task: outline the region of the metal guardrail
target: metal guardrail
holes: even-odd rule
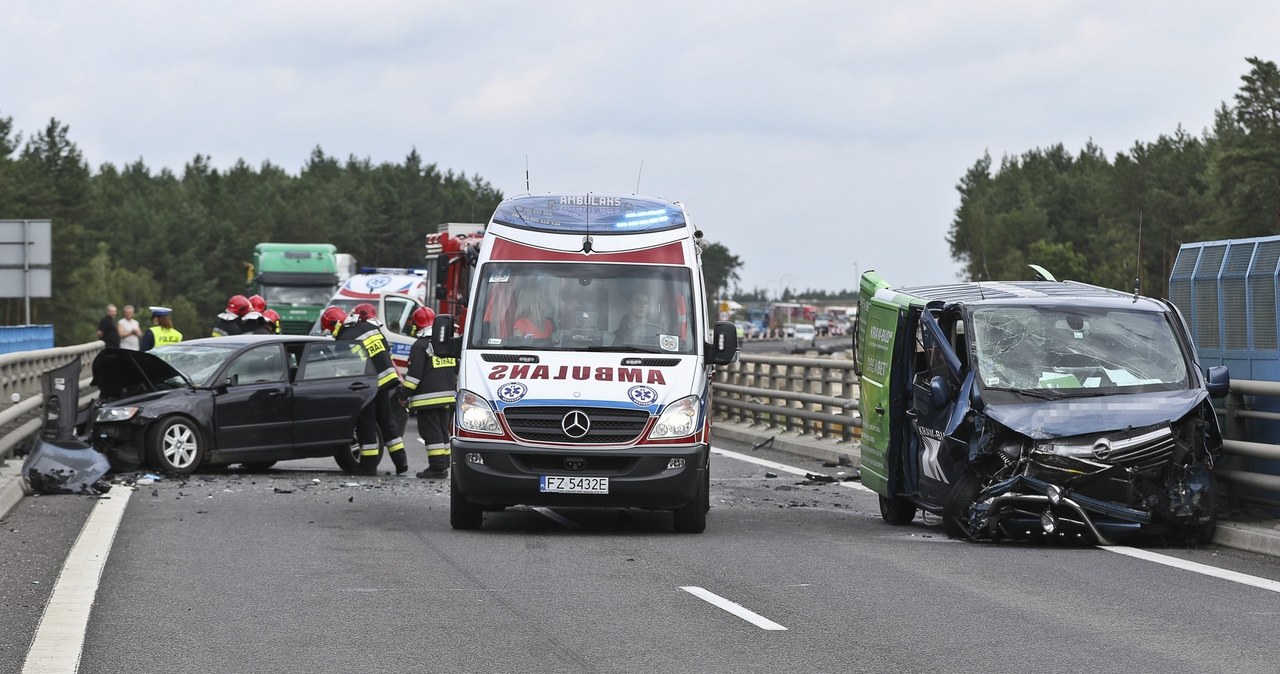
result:
[[[860,432],[861,420],[858,414],[858,377],[854,374],[852,361],[829,358],[791,357],[741,354],[737,363],[717,367],[713,382],[712,411],[719,416],[785,430],[795,430],[818,437],[850,441]]]
[[[1280,475],[1246,470],[1246,459],[1280,461],[1280,445],[1248,441],[1242,439],[1247,436],[1246,419],[1280,422],[1280,413],[1251,409],[1244,396],[1280,397],[1280,382],[1233,379],[1224,407],[1218,411],[1223,420],[1224,452],[1228,459],[1228,465],[1215,471],[1220,481],[1233,485],[1280,493]],[[1239,497],[1229,492],[1232,508],[1237,507]],[[1275,502],[1268,504],[1274,507]]]
[[[0,355],[0,461],[10,458],[15,448],[35,435],[42,428],[44,397],[42,392],[41,377],[44,372],[67,364],[76,359],[81,361],[80,406],[87,405],[95,392],[90,390],[92,361],[105,346],[100,340],[81,345],[12,353]]]

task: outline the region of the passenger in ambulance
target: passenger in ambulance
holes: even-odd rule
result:
[[[548,339],[554,331],[554,323],[552,319],[552,306],[542,288],[536,287],[522,290],[517,298],[513,331],[514,336],[529,339]]]

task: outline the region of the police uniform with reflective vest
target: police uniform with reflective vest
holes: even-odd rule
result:
[[[157,346],[180,343],[183,339],[182,333],[173,328],[166,328],[159,325],[155,325],[150,327],[143,335],[140,345],[140,350],[145,352]]]
[[[456,399],[457,359],[436,356],[431,348],[429,336],[420,336],[411,347],[404,383],[404,388],[409,395],[408,402],[409,410],[417,415],[418,429],[426,446],[428,459],[428,469],[417,474],[419,478],[444,477],[449,466],[450,456],[449,427]]]
[[[377,324],[366,320],[351,317],[345,322],[334,327],[335,340],[357,343],[361,354],[371,360],[378,382],[378,391],[373,400],[361,412],[357,420],[357,439],[360,446],[361,474],[375,474],[380,455],[378,440],[378,430],[396,468],[397,475],[406,472],[408,467],[403,440],[393,415],[392,408],[396,401],[401,382],[390,355],[386,339]]]

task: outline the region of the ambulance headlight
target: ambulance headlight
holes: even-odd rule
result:
[[[95,418],[95,422],[101,423],[106,422],[114,422],[125,421],[134,417],[140,409],[137,407],[104,407],[97,410]]]
[[[699,416],[699,399],[695,396],[689,396],[669,404],[660,416],[649,436],[649,439],[670,439],[690,436],[696,432],[696,426]]]
[[[457,423],[460,429],[472,432],[490,434],[501,434],[501,428],[488,402],[481,397],[471,392],[462,390],[457,399]]]

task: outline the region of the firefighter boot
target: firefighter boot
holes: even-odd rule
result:
[[[358,470],[356,474],[362,476],[376,476],[379,463],[381,458],[380,453],[374,453],[370,454],[361,455]]]
[[[402,447],[398,450],[389,452],[394,464],[396,475],[401,475],[409,471],[409,467],[407,457],[407,453]]]

